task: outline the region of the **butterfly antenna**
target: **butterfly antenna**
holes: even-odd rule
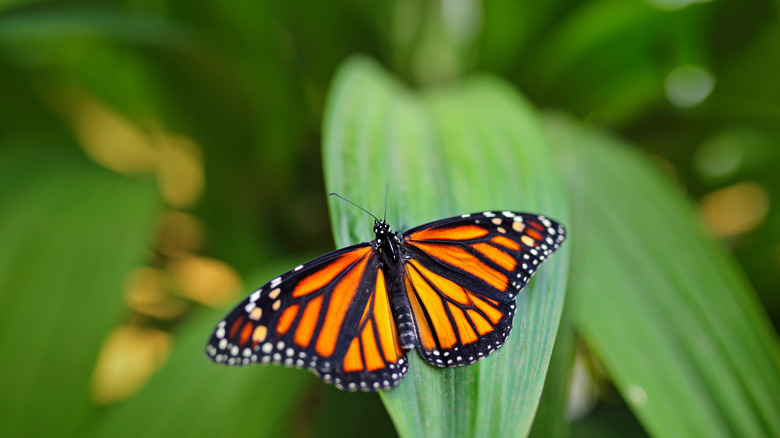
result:
[[[386,186],[385,206],[384,212],[383,221],[386,221],[387,205],[388,201],[389,187],[389,183],[387,183]]]
[[[329,195],[338,197],[339,198],[357,207],[368,214],[372,217],[377,221],[379,221],[379,219],[374,215],[370,212],[361,206],[353,202],[334,192],[330,192]]]

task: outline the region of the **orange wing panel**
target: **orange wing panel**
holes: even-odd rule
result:
[[[376,291],[373,312],[379,335],[379,341],[385,358],[391,362],[395,362],[402,353],[399,344],[396,325],[392,315],[389,299],[386,289],[386,285],[384,275],[381,269],[377,269],[377,276]]]
[[[503,251],[487,243],[478,243],[470,245],[475,249],[501,267],[508,271],[514,270],[517,264],[516,260],[511,256]]]
[[[295,343],[303,347],[307,347],[309,344],[313,335],[318,319],[323,299],[323,297],[319,296],[307,304],[301,317],[294,339]]]
[[[521,246],[515,241],[505,236],[500,235],[490,239],[494,243],[515,251],[520,250]]]
[[[244,326],[241,331],[239,342],[240,345],[245,345],[249,339],[251,335],[254,330],[254,324],[250,321],[244,325]]]
[[[458,267],[483,280],[500,291],[506,290],[508,283],[508,278],[503,274],[488,266],[482,262],[473,255],[461,247],[450,245],[414,242],[413,244],[428,254],[450,265]]]
[[[450,303],[448,303],[449,310],[452,314],[457,326],[458,331],[462,344],[468,344],[474,342],[478,339],[476,334],[466,318],[465,314],[461,309]]]
[[[486,229],[476,225],[462,225],[464,226],[446,227],[439,227],[423,229],[414,233],[409,236],[413,241],[422,240],[467,240],[474,239],[485,236],[490,232]]]
[[[384,368],[385,364],[379,352],[377,341],[374,335],[373,324],[369,320],[362,331],[361,338],[365,359],[366,368],[371,371]]]
[[[323,356],[331,356],[334,352],[340,330],[347,311],[355,295],[358,291],[358,286],[366,267],[368,257],[364,257],[357,267],[352,268],[334,288],[323,325],[316,343],[316,351]],[[361,251],[365,256],[371,248],[365,251]]]
[[[294,320],[299,308],[299,305],[293,305],[285,309],[278,321],[277,326],[277,331],[280,335],[285,333],[288,331]]]
[[[543,238],[541,234],[537,231],[532,228],[527,228],[525,231],[527,235],[528,235],[532,238],[537,241],[539,241],[543,240]]]
[[[359,340],[358,338],[354,338],[352,341],[345,357],[343,365],[344,371],[349,372],[360,371],[364,369],[364,368],[360,353]]]
[[[408,262],[440,291],[450,299],[464,305],[470,304],[470,301],[464,289],[455,283],[439,275],[434,273],[426,268],[416,260],[412,259]]]
[[[244,320],[243,314],[235,320],[231,326],[229,333],[229,336],[232,337],[236,334],[239,328],[242,324]]]
[[[528,224],[534,228],[535,228],[540,231],[545,232],[546,232],[546,228],[541,224],[535,221],[527,221]]]
[[[479,298],[474,294],[468,293],[471,299],[475,306],[487,316],[494,325],[500,320],[503,315],[501,311],[500,311],[495,307]]]
[[[478,313],[475,311],[467,308],[466,312],[473,322],[479,334],[483,335],[493,330],[493,326]]]
[[[345,253],[325,267],[310,275],[299,282],[293,291],[292,296],[297,298],[315,291],[323,287],[331,281],[338,275],[344,271],[347,267],[373,250],[369,247],[361,249]]]
[[[457,341],[455,334],[442,300],[437,293],[420,273],[416,270],[407,265],[406,272],[408,278],[429,316],[441,348],[451,348]],[[426,319],[423,313],[415,314],[415,319]]]
[[[432,349],[436,348],[436,343],[421,306],[414,292],[407,276],[406,281],[406,289],[415,318],[418,330],[418,335],[423,345],[426,349]]]

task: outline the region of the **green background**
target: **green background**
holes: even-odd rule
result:
[[[723,0],[469,1],[194,2],[133,0],[96,2],[6,2],[0,6],[0,425],[7,436],[664,436],[780,436],[780,380],[777,327],[780,317],[780,106],[780,2]],[[342,393],[304,371],[277,367],[226,368],[211,364],[202,350],[214,325],[244,294],[290,268],[331,249],[371,238],[371,218],[325,193],[335,191],[378,214],[384,209],[386,183],[389,187],[387,217],[398,230],[440,218],[490,208],[544,213],[566,224],[570,238],[519,297],[514,329],[504,349],[470,367],[442,370],[427,366],[412,351],[409,374],[397,389],[380,394]]]

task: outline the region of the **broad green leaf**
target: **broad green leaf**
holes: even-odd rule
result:
[[[122,13],[116,9],[103,7],[94,4],[89,6],[58,5],[45,8],[22,9],[0,16],[0,41],[2,45],[9,46],[29,44],[70,42],[104,38],[116,39],[134,43],[173,48],[183,47],[188,42],[185,29],[172,21],[151,17],[141,17]]]
[[[577,329],[600,360],[648,432],[655,436],[780,436],[780,373],[777,360],[777,340],[767,318],[742,274],[705,232],[689,203],[657,168],[617,140],[596,131],[584,129],[568,121],[551,118],[550,130],[564,155],[563,173],[567,175],[573,199],[572,247],[574,261],[570,286],[572,309]]]
[[[385,185],[389,184],[387,216],[392,226],[401,230],[444,217],[489,209],[508,209],[543,213],[566,223],[568,218],[566,199],[554,171],[547,142],[530,106],[511,88],[492,78],[477,78],[460,85],[418,94],[409,91],[369,61],[355,58],[344,65],[335,78],[325,115],[324,160],[327,187],[378,214],[383,214]],[[409,353],[410,372],[397,388],[381,394],[401,436],[521,436],[527,434],[539,401],[561,311],[567,267],[565,246],[518,298],[513,331],[504,347],[493,355],[468,367],[441,369],[425,364],[414,351]],[[332,216],[338,247],[371,239],[371,217],[340,200],[331,200]]]
[[[544,386],[544,390],[533,425],[530,436],[543,438],[548,437],[561,437],[569,435],[569,424],[566,417],[576,350],[576,343],[577,339],[572,322],[570,305],[566,304],[564,308],[555,342],[554,348]]]
[[[144,260],[161,204],[152,181],[125,178],[95,166],[76,152],[32,147],[26,149],[14,148],[0,151],[0,284],[0,423],[8,436],[72,436],[90,410],[89,381],[101,343],[111,327],[120,321],[123,280],[127,273]]]

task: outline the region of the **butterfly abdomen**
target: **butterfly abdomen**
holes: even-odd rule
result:
[[[403,248],[393,236],[385,241],[381,252],[383,261],[383,267],[387,273],[388,289],[388,294],[390,298],[392,310],[398,332],[398,337],[401,347],[406,350],[414,348],[417,339],[411,306],[408,297],[405,292],[405,287],[403,281],[403,273],[405,261],[405,252]]]
[[[400,344],[403,349],[412,349],[415,345],[416,338],[415,331],[415,327],[409,301],[405,294],[401,290],[397,293],[391,290],[390,294],[392,306],[398,332]]]

